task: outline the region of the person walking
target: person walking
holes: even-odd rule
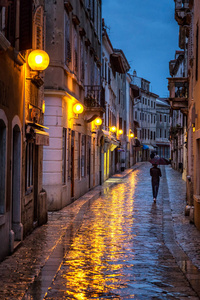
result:
[[[162,176],[160,168],[157,167],[157,164],[153,164],[153,166],[150,170],[150,175],[152,178],[152,185],[153,199],[155,203],[156,201],[157,196],[158,192],[159,186],[160,177]]]

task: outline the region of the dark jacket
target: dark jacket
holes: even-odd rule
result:
[[[159,184],[159,180],[162,175],[161,172],[160,168],[156,167],[152,167],[150,170],[150,174],[152,177],[152,184]]]

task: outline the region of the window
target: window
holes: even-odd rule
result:
[[[31,140],[27,140],[26,151],[26,167],[25,171],[26,177],[26,181],[25,185],[26,191],[31,190],[32,190],[33,182],[33,151],[33,141]]]
[[[156,119],[154,114],[154,125],[156,123]]]
[[[150,100],[148,98],[148,106],[150,106]]]
[[[63,128],[62,144],[62,184],[66,184],[66,167],[67,157],[66,159],[67,151],[67,129],[65,128]]]
[[[65,63],[68,65],[71,61],[71,51],[70,34],[70,22],[69,17],[67,13],[65,13]]]
[[[167,122],[167,117],[168,116],[164,115],[164,122]]]
[[[162,122],[162,115],[160,113],[160,122]]]
[[[110,86],[111,82],[111,74],[109,66],[108,68],[108,83]]]
[[[73,61],[74,71],[77,75],[78,69],[78,41],[77,32],[75,26],[73,28],[74,44],[74,54]]]
[[[85,69],[84,62],[85,64],[84,55],[84,50],[83,41],[81,38],[80,47],[80,54],[81,58],[80,69],[80,77],[82,82],[84,81],[85,75]]]
[[[137,120],[137,111],[135,111],[135,120]]]
[[[6,188],[5,183],[6,185],[5,177],[6,179],[6,128],[5,124],[1,119],[0,122],[0,214],[4,214],[5,212],[5,204]]]

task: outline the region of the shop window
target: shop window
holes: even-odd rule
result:
[[[3,121],[1,119],[0,122],[0,214],[4,214],[5,212],[5,204],[6,186],[6,127]]]

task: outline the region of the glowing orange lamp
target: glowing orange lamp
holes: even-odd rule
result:
[[[50,59],[49,60],[49,56],[45,51],[37,49],[38,50],[34,50],[29,54],[28,59],[28,63],[31,69],[35,71],[42,71],[46,69],[48,67]]]
[[[98,119],[97,117],[94,121],[94,123],[96,126],[100,126],[102,123],[102,119],[98,117]]]

